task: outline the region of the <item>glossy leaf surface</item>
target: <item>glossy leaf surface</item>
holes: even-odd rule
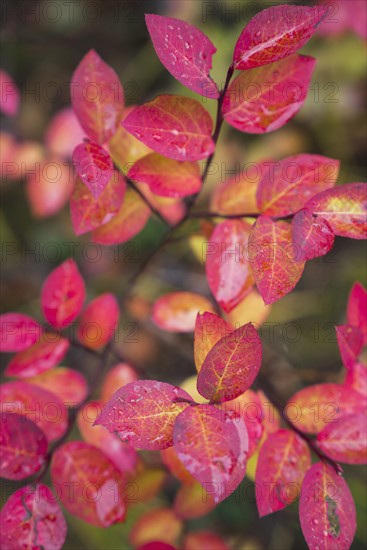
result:
[[[215,99],[219,97],[217,86],[209,75],[212,65],[212,56],[216,53],[216,48],[204,33],[192,25],[179,19],[151,14],[147,14],[145,18],[150,36],[159,59],[166,68],[179,82],[203,96]]]
[[[285,125],[301,108],[306,98],[316,60],[312,57],[295,55],[272,64],[242,72],[230,85],[224,97],[222,110],[225,120],[232,126],[243,132],[254,134],[260,134],[273,131]]]
[[[278,5],[263,10],[253,17],[243,30],[236,44],[233,58],[235,68],[242,70],[269,64],[291,55],[306,43],[316,31],[319,24],[327,12],[326,7],[317,6],[313,7],[285,5]]]
[[[159,450],[164,449],[172,445],[173,426],[178,415],[188,406],[187,402],[178,402],[177,400],[182,399],[191,401],[191,397],[184,391],[168,383],[146,380],[141,380],[134,383],[130,383],[124,386],[117,391],[103,409],[95,424],[103,426],[120,437],[122,441],[130,443],[132,447],[151,450]]]
[[[186,161],[194,161],[206,158],[214,151],[215,146],[211,136],[213,125],[210,115],[199,102],[190,98],[174,95],[161,95],[152,101],[136,108],[122,122],[123,127],[149,147],[162,155],[175,160]]]

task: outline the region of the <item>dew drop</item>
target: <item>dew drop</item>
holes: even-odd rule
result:
[[[261,36],[261,32],[259,31],[258,30],[255,34],[255,37],[260,37]]]
[[[162,136],[158,134],[153,134],[153,136],[152,136],[154,140],[158,142],[162,141]]]
[[[187,42],[185,42],[185,47],[187,50],[190,49],[190,44]]]

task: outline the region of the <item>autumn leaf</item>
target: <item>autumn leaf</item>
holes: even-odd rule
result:
[[[203,96],[215,99],[219,97],[219,93],[216,84],[209,75],[212,65],[212,56],[216,53],[216,48],[204,33],[192,25],[179,19],[151,14],[146,14],[145,18],[149,33],[156,52],[160,60],[165,67],[179,82]]]
[[[354,414],[347,414],[339,418],[337,422],[326,425],[317,437],[317,444],[324,453],[334,461],[352,464],[367,464],[367,422],[365,412]]]
[[[272,64],[242,72],[230,85],[224,96],[222,110],[224,118],[230,125],[243,132],[254,134],[260,134],[273,131],[285,125],[301,108],[307,96],[313,70],[317,61],[312,57],[295,55]]]
[[[327,254],[332,248],[334,244],[334,234],[328,222],[324,219],[313,214],[310,210],[302,209],[294,215],[292,222],[292,241],[296,248],[299,259],[303,261],[311,260],[317,257]]]
[[[94,50],[90,50],[81,61],[73,74],[71,84],[71,100],[74,111],[82,127],[88,136],[100,146],[113,136],[122,117],[124,102],[124,92],[116,72],[107,64],[101,58]]]
[[[256,495],[257,505],[260,517],[264,516],[284,508],[299,496],[302,482],[305,475],[311,464],[311,456],[307,443],[293,432],[289,430],[282,429],[270,435],[261,447],[256,472]]]
[[[213,310],[213,305],[207,298],[199,294],[188,292],[174,292],[165,295],[156,300],[153,307],[152,315],[152,319],[157,326],[164,330],[172,332],[192,332],[195,328],[195,322],[199,311]]]
[[[203,313],[198,313],[196,318],[194,338],[194,356],[196,368],[199,373],[206,357],[217,342],[233,331],[233,327],[227,322],[216,314],[207,311]]]
[[[76,147],[73,153],[73,163],[76,171],[81,181],[85,184],[92,194],[95,200],[101,195],[112,177],[114,171],[114,167],[112,159],[107,151],[102,147],[96,143],[86,140]]]
[[[235,46],[233,61],[236,69],[245,70],[273,63],[278,60],[289,56],[302,47],[316,31],[318,26],[327,12],[326,6],[307,7],[301,6],[278,5],[263,10],[254,16],[244,28]]]
[[[320,462],[313,465],[307,472],[303,482],[299,506],[299,514],[302,531],[310,550],[316,550],[320,548],[327,550],[348,550],[352,543],[356,528],[356,513],[353,498],[345,481],[332,467],[324,462]]]
[[[38,322],[34,320],[30,317],[24,314],[18,313],[7,313],[0,315],[0,352],[20,352],[28,348],[40,338],[41,331],[41,327]]]
[[[262,357],[262,353],[261,342],[256,330],[251,323],[247,324],[233,331],[228,335],[219,340],[209,352],[205,358],[198,376],[197,387],[200,394],[212,401],[220,402],[232,400],[242,394],[251,386],[257,375],[261,365]]]
[[[213,123],[209,114],[199,102],[190,98],[174,95],[161,95],[152,101],[136,108],[123,120],[122,126],[146,145],[162,155],[175,160],[184,161],[194,161],[206,158],[214,151],[215,145],[211,137]]]
[[[94,424],[103,426],[113,433],[117,434],[123,440],[136,448],[152,450],[162,450],[172,445],[173,426],[177,417],[188,405],[187,401],[191,401],[189,394],[179,388],[166,383],[148,380],[141,380],[137,382],[128,384],[119,389],[104,407]]]

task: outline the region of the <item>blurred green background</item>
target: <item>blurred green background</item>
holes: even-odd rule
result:
[[[19,139],[43,143],[46,129],[52,115],[69,104],[69,83],[74,70],[87,51],[93,47],[116,71],[124,84],[127,105],[143,102],[165,92],[197,97],[174,80],[160,63],[149,40],[143,13],[155,13],[184,19],[204,30],[217,47],[212,75],[218,83],[223,83],[237,37],[245,24],[259,10],[268,6],[267,2],[241,1],[117,1],[35,2],[31,0],[12,2],[2,2],[1,65],[14,79],[22,91],[21,113],[14,119],[2,118],[2,129]],[[309,96],[300,113],[282,129],[265,136],[244,135],[225,124],[215,160],[220,170],[224,162],[227,169],[269,157],[276,159],[303,152],[325,155],[342,161],[339,183],[365,181],[366,113],[365,41],[350,28],[336,34],[320,32],[302,51],[317,58],[317,64]],[[308,263],[303,276],[295,291],[274,306],[268,322],[276,323],[275,339],[270,348],[270,337],[263,331],[264,346],[269,347],[264,368],[285,400],[303,385],[323,381],[342,380],[342,368],[332,327],[343,322],[348,293],[355,280],[364,281],[366,276],[366,242],[337,238],[334,251],[325,257]],[[89,236],[74,237],[67,206],[53,217],[38,219],[33,218],[24,193],[24,180],[3,184],[0,216],[2,247],[2,311],[21,310],[39,318],[39,290],[45,275],[69,254],[71,243],[75,243],[75,258],[88,282],[89,299],[103,291],[121,292],[127,279],[147,253],[159,240],[162,229],[154,219],[135,240],[134,254],[126,245],[105,249],[95,261],[88,261],[84,251]],[[170,290],[191,290],[209,294],[202,266],[193,253],[186,238],[161,252],[137,286],[134,298],[123,312],[122,330],[127,337],[131,321],[138,324],[137,343],[123,337],[119,343],[125,356],[157,379],[178,383],[195,372],[192,356],[192,336],[164,333],[152,325],[146,314],[152,299]],[[302,550],[306,548],[298,523],[297,504],[259,521],[254,501],[250,498],[239,502],[230,497],[205,518],[189,522],[189,529],[206,528],[222,534],[234,550]],[[174,492],[171,483],[166,491],[151,502],[132,506],[127,523],[102,530],[70,517],[66,550],[113,550],[130,548],[127,536],[135,520],[144,510],[171,503]],[[346,478],[357,504],[358,528],[352,550],[366,548],[366,516],[365,467],[345,467]],[[83,356],[73,353],[68,359],[68,365],[79,368],[89,377],[93,377],[93,367]],[[221,172],[209,178],[198,207],[206,207],[212,188],[226,177]],[[285,334],[289,322],[298,324],[302,334],[294,343]],[[55,243],[56,257],[52,258],[42,253],[50,242]],[[58,84],[56,96],[42,94],[50,82]],[[214,115],[215,103],[207,99],[204,106]],[[25,250],[31,251],[36,242],[36,254],[23,255]],[[40,86],[39,96],[30,91]]]

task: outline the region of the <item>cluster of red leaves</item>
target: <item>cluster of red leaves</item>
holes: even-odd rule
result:
[[[298,155],[275,163],[261,162],[257,178],[250,182],[237,178],[218,188],[212,201],[212,214],[238,216],[207,228],[206,278],[215,299],[227,315],[227,320],[213,313],[211,302],[194,293],[177,293],[162,297],[154,304],[153,319],[160,328],[178,332],[195,330],[194,354],[197,371],[197,402],[183,389],[164,382],[140,380],[132,368],[123,364],[111,371],[102,388],[100,400],[87,402],[87,382],[79,372],[56,365],[65,357],[71,341],[57,332],[68,328],[80,314],[76,339],[84,348],[98,349],[111,341],[119,318],[119,308],[112,294],[99,295],[81,312],[85,298],[85,284],[73,260],[67,260],[47,277],[41,292],[41,310],[49,327],[43,327],[27,315],[12,313],[0,317],[1,351],[16,352],[5,373],[18,379],[0,386],[4,427],[1,440],[1,476],[18,481],[40,473],[33,482],[13,493],[0,513],[3,548],[39,548],[58,550],[65,540],[66,526],[57,499],[71,514],[103,528],[125,520],[131,481],[139,488],[139,501],[151,499],[161,488],[166,474],[159,468],[145,468],[136,449],[160,451],[165,467],[182,482],[172,510],[162,508],[142,515],[129,536],[133,545],[141,549],[173,550],[182,531],[182,521],[204,515],[237,489],[245,476],[248,458],[256,456],[256,496],[260,516],[279,510],[300,496],[300,521],[308,547],[343,550],[350,547],[356,529],[353,497],[336,467],[336,461],[359,465],[366,462],[366,389],[366,367],[361,354],[366,342],[366,292],[358,283],[352,290],[348,305],[347,324],[337,327],[338,344],[347,373],[344,384],[331,383],[308,387],[295,394],[288,404],[300,408],[300,415],[282,428],[278,417],[271,424],[266,418],[263,394],[251,390],[261,365],[262,351],[259,335],[251,322],[234,329],[230,314],[251,295],[255,284],[266,305],[290,292],[301,277],[305,262],[330,251],[336,235],[359,239],[366,238],[366,185],[357,182],[334,188],[339,167],[338,161],[314,155]],[[73,74],[71,90],[73,110],[87,138],[76,146],[72,155],[77,176],[70,200],[72,224],[77,235],[91,231],[93,240],[106,245],[127,241],[143,229],[153,209],[174,226],[186,215],[182,198],[200,193],[202,182],[198,161],[212,158],[217,137],[211,117],[199,101],[176,95],[162,95],[132,110],[124,109],[124,90],[114,70],[91,49]],[[316,60],[296,53],[311,37],[327,12],[326,7],[277,6],[258,13],[243,30],[237,42],[224,91],[220,91],[210,75],[215,47],[203,32],[182,20],[147,14],[147,27],[159,60],[176,79],[199,95],[219,101],[218,129],[223,120],[240,131],[258,134],[278,130],[300,110],[306,97]],[[225,543],[211,533],[188,534],[183,543],[186,550],[210,547],[226,549]],[[77,424],[84,441],[62,442],[69,426],[67,406],[77,405]],[[57,496],[41,483],[43,470],[51,460],[51,479]],[[39,181],[29,183],[30,198],[40,189]],[[17,94],[7,108],[7,114],[16,114]],[[311,447],[322,460],[311,465]],[[88,95],[94,84],[99,83],[98,97]],[[14,86],[8,76],[0,72],[0,78]],[[288,92],[293,82],[297,82],[297,91]],[[241,73],[230,83],[236,69]],[[54,212],[48,205],[42,212]]]

